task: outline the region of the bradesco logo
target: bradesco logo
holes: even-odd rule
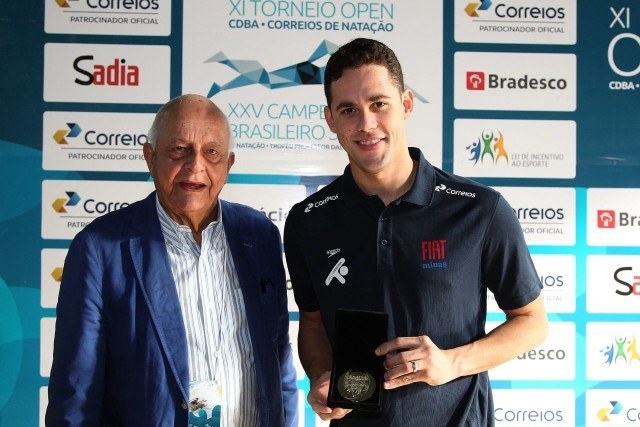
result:
[[[465,52],[457,51],[454,56],[454,107],[458,109],[543,111],[574,111],[576,107],[576,87],[577,65],[576,56],[571,54],[513,53],[485,52]]]
[[[467,89],[470,90],[485,90],[485,73],[477,71],[469,71],[466,73]]]
[[[622,212],[624,211],[617,212],[614,210],[597,210],[597,224],[598,228],[608,229],[612,229],[624,227],[640,227],[640,215],[634,215],[628,212]]]
[[[510,89],[531,90],[566,90],[568,86],[567,80],[562,77],[536,77],[528,74],[516,75],[509,75],[494,73],[487,73],[480,71],[467,71],[467,90],[490,90],[495,89],[506,90]]]

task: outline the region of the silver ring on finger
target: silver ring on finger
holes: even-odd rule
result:
[[[417,370],[416,361],[410,361],[412,368],[412,373],[416,373]]]

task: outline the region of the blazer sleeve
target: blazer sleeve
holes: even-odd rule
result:
[[[106,322],[103,316],[102,280],[103,268],[99,253],[88,231],[82,231],[72,242],[64,266],[57,308],[57,314],[53,361],[48,390],[49,401],[45,418],[46,426],[65,426],[96,425],[100,423],[105,381]]]
[[[270,241],[271,249],[269,252],[273,258],[272,263],[274,268],[278,293],[278,353],[280,365],[284,409],[285,413],[286,426],[298,426],[298,421],[297,406],[298,400],[297,375],[293,363],[293,355],[290,343],[289,332],[289,316],[286,289],[286,278],[282,258],[282,246],[279,232],[277,228],[273,226]]]

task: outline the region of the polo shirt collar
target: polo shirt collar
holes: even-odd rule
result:
[[[398,200],[422,206],[426,206],[430,204],[433,194],[435,186],[435,172],[434,168],[425,158],[420,149],[413,147],[409,147],[409,153],[412,159],[418,161],[418,170],[414,182],[408,192]],[[354,206],[362,203],[375,196],[369,196],[360,189],[353,178],[350,165],[346,165],[343,176],[342,191],[345,196],[345,203],[349,206]]]

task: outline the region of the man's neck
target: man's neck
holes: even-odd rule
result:
[[[364,173],[352,167],[352,174],[357,185],[366,195],[377,195],[386,206],[406,193],[412,186],[416,176],[418,167],[418,162],[412,159],[407,153],[398,167],[393,170],[388,170],[375,173]]]

